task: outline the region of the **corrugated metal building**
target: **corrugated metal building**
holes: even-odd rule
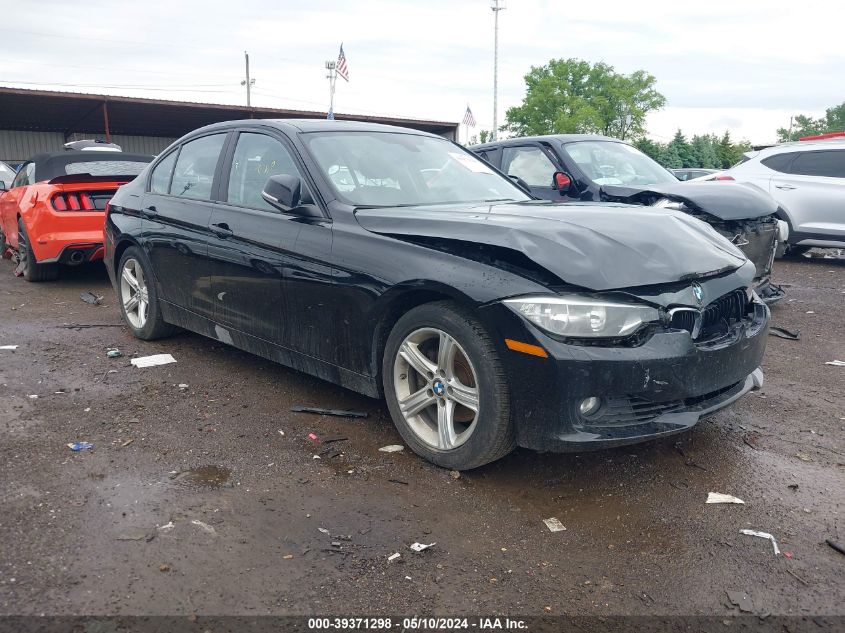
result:
[[[127,152],[156,154],[187,132],[207,124],[234,119],[263,118],[326,119],[326,112],[292,110],[199,103],[0,87],[0,160],[9,163],[19,163],[40,152],[61,151],[65,142],[83,139],[102,139],[117,143]],[[402,126],[437,134],[453,140],[457,139],[458,123],[407,119],[377,116],[346,115],[335,113],[337,120],[358,120]]]

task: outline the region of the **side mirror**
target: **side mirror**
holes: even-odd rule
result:
[[[572,181],[569,175],[564,172],[555,172],[553,175],[553,188],[560,192],[561,194],[566,193],[570,189],[572,185]]]
[[[262,192],[262,196],[267,202],[283,211],[289,211],[299,206],[301,201],[301,182],[300,178],[286,174],[281,174],[270,177],[266,183]]]

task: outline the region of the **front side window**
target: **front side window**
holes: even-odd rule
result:
[[[824,177],[845,178],[845,150],[826,150],[822,151],[814,151],[802,152],[795,160],[792,164],[789,170],[791,174]]]
[[[445,139],[408,133],[339,131],[302,134],[302,138],[315,161],[340,199],[355,206],[415,206],[419,205],[530,200],[528,196],[510,180],[493,171],[488,164],[476,156],[463,150]]]
[[[152,171],[150,181],[150,193],[165,194],[169,193],[169,189],[174,167],[179,150],[175,150],[157,164]]]
[[[579,141],[565,145],[564,150],[592,182],[601,185],[642,185],[677,182],[677,178],[653,160],[632,146],[620,142],[606,141]]]
[[[273,176],[286,174],[297,177],[302,181],[302,195],[303,201],[311,200],[306,191],[306,185],[289,152],[280,141],[264,134],[250,133],[240,133],[232,162],[228,187],[228,202],[236,205],[277,212],[278,210],[262,198],[262,192],[268,179]]]
[[[170,189],[170,195],[201,200],[210,200],[216,167],[222,147],[226,138],[226,132],[202,137],[187,143],[183,145],[176,163]]]
[[[503,149],[502,168],[510,176],[517,176],[531,187],[552,187],[552,181],[556,168],[546,153],[540,147],[507,147]]]

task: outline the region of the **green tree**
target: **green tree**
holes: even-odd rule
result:
[[[713,138],[709,135],[694,135],[690,144],[690,157],[691,167],[698,167],[707,169],[711,169],[717,166],[718,159],[714,145]]]
[[[486,130],[482,129],[479,133],[479,143],[482,144],[492,140],[492,135],[491,131]]]
[[[642,137],[634,142],[633,145],[642,152],[654,160],[659,162],[661,155],[665,148],[659,143],[645,137]]]
[[[534,67],[525,75],[526,95],[521,105],[508,109],[503,129],[520,136],[559,133],[599,133],[623,139],[642,137],[645,132],[645,120],[648,113],[665,106],[665,97],[655,89],[655,77],[641,70],[628,75],[616,73],[613,67],[602,62],[592,65],[588,62],[573,58],[551,60],[546,66]]]
[[[692,157],[691,148],[685,137],[679,128],[675,135],[666,148],[673,156],[677,156],[681,163],[678,167],[692,167],[694,162]],[[673,164],[671,168],[676,168]]]
[[[816,119],[806,115],[797,115],[792,119],[791,132],[789,128],[781,128],[777,129],[778,142],[796,141],[802,137],[828,133],[845,131],[845,102],[827,109],[824,116]]]

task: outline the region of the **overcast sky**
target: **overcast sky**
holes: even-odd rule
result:
[[[335,111],[459,121],[468,102],[481,129],[492,127],[493,17],[489,0],[357,0],[353,2],[268,0],[151,0],[128,2],[117,0],[40,0],[33,2],[0,0],[0,85],[225,103],[245,104],[243,50],[249,51],[254,79],[253,105],[325,111],[329,92],[323,62],[335,58],[343,41],[350,71],[350,83],[338,82]],[[523,77],[530,67],[560,56],[607,62],[623,73],[643,69],[656,76],[658,89],[667,97],[667,107],[649,118],[649,135],[658,140],[667,141],[679,126],[688,134],[730,131],[755,143],[772,142],[778,126],[788,126],[790,114],[822,114],[825,108],[845,101],[845,2],[838,0],[803,2],[771,0],[709,0],[702,2],[607,0],[596,2],[511,0],[500,14],[499,67],[499,124],[508,106],[518,105],[524,93]]]

